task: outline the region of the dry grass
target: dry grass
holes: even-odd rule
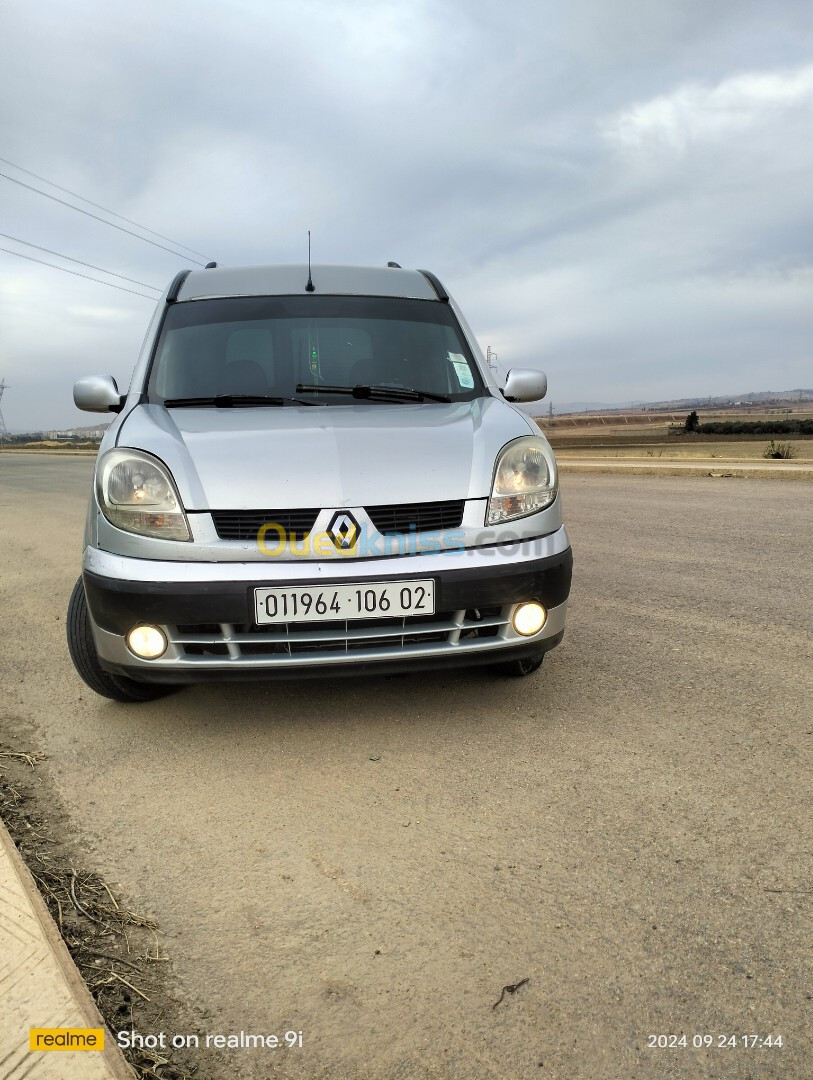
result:
[[[687,413],[633,413],[624,414],[611,413],[554,417],[552,422],[546,417],[537,418],[537,423],[550,441],[560,461],[577,461],[588,458],[605,460],[679,462],[751,463],[764,461],[764,452],[771,435],[732,435],[683,433],[682,429]],[[698,409],[701,422],[730,421],[764,421],[784,419],[804,419],[813,417],[813,406],[804,402],[789,413],[781,408],[705,411]],[[776,435],[791,444],[796,450],[795,460],[802,464],[813,462],[813,439],[808,436]]]
[[[639,442],[650,448],[651,444],[685,438],[680,433],[690,410],[679,412],[644,412],[577,414],[570,416],[554,416],[552,421],[544,415],[535,420],[553,445],[587,447],[595,442],[618,441],[627,444]],[[701,423],[735,421],[758,422],[807,419],[813,418],[813,404],[803,403],[795,406],[790,413],[779,407],[729,410],[697,410]],[[740,443],[745,441],[744,436],[706,435],[693,434],[692,441],[725,441],[733,439]],[[770,435],[756,435],[750,437],[761,441],[763,447]],[[781,435],[776,437],[797,440],[795,436]]]

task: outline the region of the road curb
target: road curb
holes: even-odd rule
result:
[[[4,825],[0,820],[0,1064],[3,1080],[22,1078],[57,1080],[134,1080],[134,1075],[106,1026],[28,870]],[[105,1047],[103,1051],[29,1051],[29,1031],[31,1027],[50,1028],[105,1028]]]
[[[557,453],[557,463],[560,473],[600,473],[604,474],[682,477],[690,476],[782,480],[796,479],[808,481],[813,480],[813,466],[803,467],[764,466],[714,461],[685,464],[674,462],[660,464],[632,461],[627,464],[617,461],[582,461],[563,459]]]

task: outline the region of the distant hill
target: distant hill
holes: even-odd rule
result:
[[[788,405],[794,402],[813,402],[813,389],[795,389],[797,390],[748,392],[735,395],[725,395],[696,397],[647,402],[638,400],[610,404],[595,402],[553,402],[555,415],[567,415],[576,413],[621,411],[632,409],[675,411],[687,408],[697,408],[722,407],[740,404],[747,405],[769,404]],[[545,408],[535,405],[535,415],[541,415]]]

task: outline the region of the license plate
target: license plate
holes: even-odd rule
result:
[[[255,620],[258,625],[298,622],[310,622],[429,615],[434,614],[434,581],[430,579],[395,581],[381,583],[362,583],[323,587],[255,588]]]

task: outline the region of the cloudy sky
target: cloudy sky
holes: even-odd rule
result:
[[[21,181],[104,217],[104,213],[19,170],[18,165],[166,236],[224,264],[301,261],[312,229],[315,261],[419,266],[433,269],[460,301],[483,346],[492,345],[504,366],[535,366],[547,371],[552,402],[621,401],[813,386],[813,5],[807,0],[502,0],[235,0],[122,3],[118,0],[7,0],[0,11],[0,158],[0,242],[0,246],[153,296],[155,292],[24,245],[22,240],[159,288],[189,261],[76,212],[12,181]],[[152,307],[151,302],[0,251],[0,375],[11,385],[1,407],[13,431],[93,422],[72,406],[71,383],[82,374],[111,372],[126,386]]]

